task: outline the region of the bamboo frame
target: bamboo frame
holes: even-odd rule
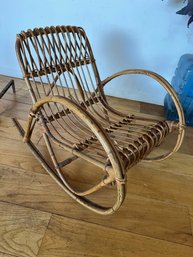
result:
[[[105,215],[113,213],[120,207],[124,200],[126,192],[126,179],[128,169],[141,160],[151,161],[165,159],[178,150],[183,140],[185,124],[182,107],[171,85],[162,77],[154,72],[138,69],[121,71],[101,81],[90,44],[83,28],[72,26],[54,26],[21,32],[17,37],[16,44],[16,52],[21,69],[33,101],[33,105],[29,114],[28,125],[25,132],[16,119],[13,120],[24,140],[45,169],[62,188],[74,199],[94,212]],[[142,74],[150,77],[158,81],[172,97],[179,116],[179,122],[165,121],[160,121],[130,114],[126,115],[112,108],[109,104],[104,93],[104,88],[107,83],[116,77],[131,74]],[[64,167],[77,159],[81,158],[101,168],[105,175],[100,182],[81,192],[69,185],[62,171]],[[87,196],[110,184],[116,185],[117,196],[112,206],[102,206],[89,200]],[[176,144],[170,152],[155,158],[148,158],[147,155],[156,147],[160,145],[167,135],[177,128],[179,132]],[[54,167],[51,167],[32,141],[34,128],[40,125],[44,128],[43,137]],[[52,142],[70,153],[72,157],[59,161],[53,147]]]

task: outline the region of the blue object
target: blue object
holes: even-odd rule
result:
[[[181,103],[183,108],[185,117],[186,125],[193,126],[193,54],[184,54],[180,59],[173,78],[172,79],[171,83],[176,92]],[[172,100],[170,96],[167,94],[164,101],[164,105],[166,114],[168,120],[178,120],[178,117],[176,109]]]

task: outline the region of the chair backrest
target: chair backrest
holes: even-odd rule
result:
[[[78,103],[87,104],[96,100],[96,96],[100,90],[97,89],[100,85],[100,79],[95,62],[94,58],[87,36],[82,28],[73,26],[50,26],[52,27],[41,28],[37,28],[23,32],[17,35],[16,46],[16,51],[17,55],[23,75],[27,82],[32,96],[33,102],[37,101],[43,97],[50,95],[62,95],[70,98]]]

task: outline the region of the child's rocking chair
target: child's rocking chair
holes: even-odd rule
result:
[[[126,192],[126,179],[128,169],[141,160],[163,160],[179,149],[184,136],[184,120],[183,111],[176,95],[169,83],[162,77],[154,72],[143,70],[124,70],[102,80],[100,78],[90,44],[83,29],[79,27],[69,26],[44,27],[17,34],[16,51],[20,66],[31,95],[33,102],[26,132],[15,118],[14,121],[24,140],[45,169],[70,196],[86,207],[98,213],[106,215],[114,212],[120,207],[124,200]],[[161,84],[171,96],[175,104],[179,117],[179,123],[164,120],[162,121],[119,112],[110,106],[104,93],[104,88],[107,83],[116,77],[128,74],[142,74],[151,77]],[[100,182],[84,191],[78,191],[69,184],[62,169],[66,165],[77,159],[81,158],[103,169],[104,175]],[[90,200],[86,196],[110,184],[116,188],[117,194],[115,202],[112,206],[102,206]],[[148,158],[148,154],[164,140],[168,134],[177,129],[179,131],[177,141],[172,151],[158,157]],[[36,126],[41,126],[44,140],[53,164],[52,167],[32,142],[31,137]],[[73,156],[59,162],[52,143],[54,143],[72,154]]]

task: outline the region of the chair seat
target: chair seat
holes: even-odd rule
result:
[[[130,114],[126,115],[121,112],[114,112],[114,108],[107,112],[104,108],[102,104],[99,102],[89,105],[84,109],[94,117],[112,141],[122,160],[124,168],[127,170],[138,162],[146,157],[153,149],[161,144],[169,133],[175,129],[174,122],[155,119],[152,115],[138,116],[141,114]],[[93,160],[97,162],[99,166],[105,168],[108,163],[108,157],[106,152],[94,133],[90,129],[83,120],[79,119],[79,117],[67,109],[63,112],[62,106],[58,105],[54,112],[54,104],[50,103],[47,107],[52,109],[52,113],[47,124],[49,127],[49,132],[56,143],[60,142],[63,144],[67,144],[72,148],[81,152],[81,158],[89,160],[93,163]]]
[[[146,157],[154,148],[158,146],[163,142],[165,138],[171,131],[168,121],[161,121],[153,119],[131,116],[132,117],[127,116],[122,118],[120,116],[120,120],[115,123],[110,122],[105,124],[103,128],[107,133],[110,138],[113,142],[123,162],[125,168],[127,169]],[[105,166],[108,162],[108,158],[101,144],[98,140],[95,135],[90,134],[82,139],[81,142],[74,143],[74,148],[82,152],[86,156],[94,159],[100,162]],[[65,133],[63,131],[63,135],[66,141]]]

